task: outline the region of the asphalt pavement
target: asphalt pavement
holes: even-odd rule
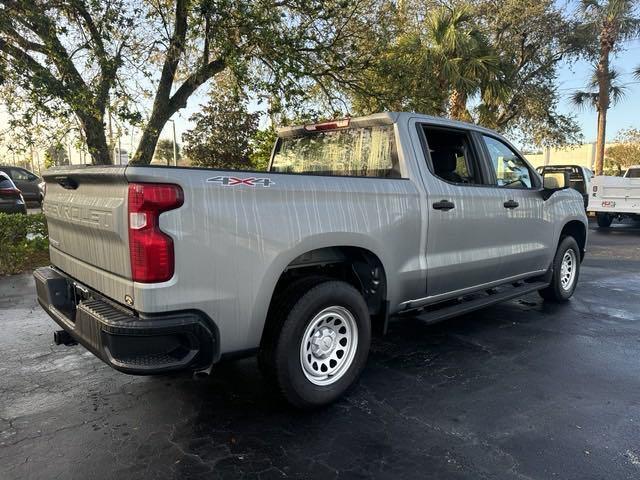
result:
[[[0,479],[209,479],[332,478],[543,479],[640,479],[640,227],[619,224],[605,233],[591,228],[587,255],[576,294],[568,304],[549,306],[533,295],[434,325],[426,325],[413,318],[392,324],[388,335],[373,342],[369,363],[360,381],[342,400],[324,410],[308,413],[295,411],[280,401],[259,374],[253,359],[218,366],[210,377],[194,379],[190,376],[134,377],[115,372],[81,347],[57,347],[51,342],[55,325],[37,305],[30,275],[0,278]]]

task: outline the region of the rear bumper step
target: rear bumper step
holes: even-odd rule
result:
[[[43,309],[75,340],[115,369],[130,374],[148,375],[188,369],[196,370],[209,367],[217,356],[217,328],[204,313],[196,311],[170,312],[159,315],[152,315],[135,312],[114,304],[88,289],[78,290],[73,280],[52,267],[42,267],[34,272],[38,300]]]

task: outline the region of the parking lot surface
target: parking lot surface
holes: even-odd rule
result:
[[[640,479],[640,227],[619,224],[605,233],[591,228],[589,250],[575,297],[566,305],[547,305],[536,294],[431,326],[413,319],[392,323],[388,336],[374,341],[367,367],[359,383],[342,400],[323,410],[310,413],[295,411],[279,400],[259,374],[254,359],[217,366],[210,377],[194,379],[190,376],[134,377],[115,372],[81,347],[56,347],[51,340],[55,325],[38,307],[29,275],[0,278],[0,479],[72,479],[301,478],[576,479]]]

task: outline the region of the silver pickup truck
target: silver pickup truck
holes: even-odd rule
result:
[[[281,129],[267,172],[215,171],[210,169],[144,166],[76,166],[49,170],[44,175],[47,185],[44,209],[49,227],[51,266],[35,271],[38,301],[62,329],[55,333],[57,344],[78,342],[114,368],[131,374],[153,374],[184,369],[207,372],[219,360],[257,354],[260,368],[290,403],[302,408],[331,403],[353,383],[365,366],[372,334],[385,331],[390,317],[417,316],[431,323],[535,291],[548,301],[565,301],[574,293],[586,244],[587,224],[582,197],[556,174],[541,178],[510,143],[495,132],[473,125],[411,113],[383,113],[370,116]]]

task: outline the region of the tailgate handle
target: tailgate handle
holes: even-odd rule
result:
[[[56,182],[64,188],[67,189],[73,190],[78,188],[78,182],[72,178],[67,176],[59,176],[55,177]]]

